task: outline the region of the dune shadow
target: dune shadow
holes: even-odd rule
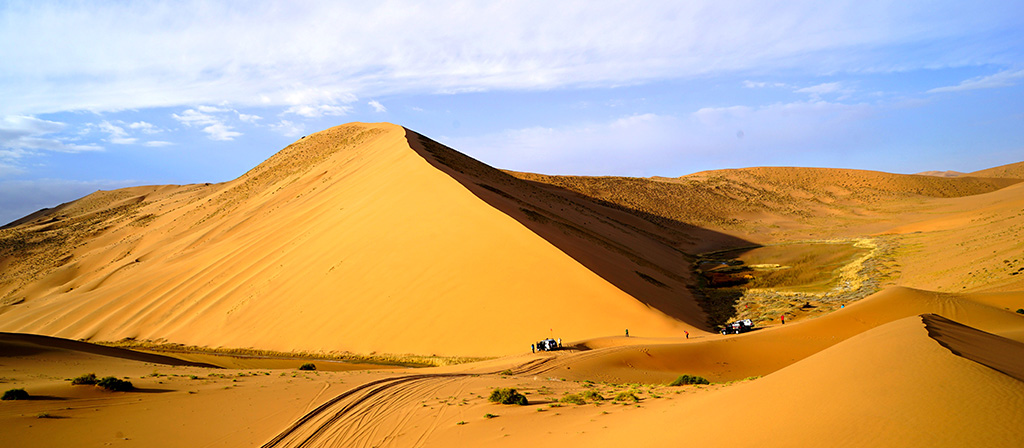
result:
[[[30,395],[28,400],[37,401],[59,401],[68,400],[68,398],[64,397],[44,395]]]
[[[720,313],[714,309],[706,309],[698,277],[694,272],[695,248],[716,249],[751,246],[755,244],[740,238],[640,210],[590,197],[562,187],[532,180],[523,179],[492,167],[407,129],[407,139],[411,147],[431,165],[450,176],[487,204],[512,218],[605,280],[646,305],[670,317],[712,332],[721,319],[708,319]]]
[[[157,394],[174,392],[177,390],[171,389],[149,388],[135,388],[128,392],[134,393]]]

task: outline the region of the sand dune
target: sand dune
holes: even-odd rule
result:
[[[606,280],[510,216],[495,209],[411,149],[405,130],[399,126],[352,124],[307,136],[236,180],[224,184],[175,187],[143,187],[94,194],[5,231],[7,253],[0,289],[6,304],[0,316],[0,329],[99,340],[134,338],[205,346],[250,347],[278,350],[381,352],[456,355],[491,355],[523,351],[532,341],[547,334],[573,339],[620,333],[626,328],[657,335],[671,335],[703,326],[703,316],[684,285],[685,261],[678,251],[626,225],[645,225],[634,217],[601,233],[619,233],[612,237],[558,236],[613,281]],[[656,261],[616,251],[634,244]],[[643,302],[623,291],[648,292]],[[582,219],[595,221],[594,213],[581,212]],[[547,208],[575,206],[556,202]]]
[[[708,445],[736,439],[757,446],[806,446],[823,444],[833,446],[1018,446],[1023,439],[1017,429],[1024,421],[1024,409],[1019,405],[1024,396],[1024,382],[954,354],[928,336],[932,318],[910,317],[878,327],[769,376],[678,404],[649,404],[649,411],[578,436],[574,443],[612,446],[607,441],[628,440],[640,433],[648,446]],[[1024,345],[1014,343],[999,354],[1005,359],[1024,356]],[[975,333],[978,342],[987,346],[994,336]],[[566,441],[554,438],[545,440],[550,447]]]
[[[738,336],[702,335],[685,340],[671,339],[618,338],[613,344],[603,340],[579,342],[581,346],[588,348],[595,345],[600,348],[557,358],[531,368],[530,373],[575,379],[615,382],[667,383],[682,373],[697,374],[714,381],[734,381],[753,376],[767,375],[857,335],[893,321],[925,313],[934,313],[987,332],[1024,342],[1024,316],[1006,309],[1024,307],[1024,292],[974,295],[945,294],[899,287],[892,287],[826,316],[796,324],[778,325]],[[988,305],[995,302],[1009,307]]]
[[[514,175],[598,199],[628,210],[718,231],[759,243],[812,238],[829,238],[876,233],[929,213],[936,199],[964,197],[988,193],[1018,183],[1020,179],[998,178],[945,178],[842,169],[774,167],[760,167],[701,172],[678,178],[641,178],[550,176],[520,173]],[[692,243],[686,249],[698,252],[726,248],[712,242]]]

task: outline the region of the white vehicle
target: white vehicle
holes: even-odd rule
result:
[[[750,319],[746,319],[727,324],[722,328],[721,333],[722,335],[731,334],[737,334],[753,330],[754,324]]]

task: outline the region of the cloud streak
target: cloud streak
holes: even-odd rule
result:
[[[928,90],[928,93],[936,93],[966,91],[971,90],[995,88],[1013,86],[1020,79],[1024,78],[1024,70],[1005,70],[992,75],[973,78],[963,81],[959,85],[941,87]]]
[[[137,108],[229,103],[240,106],[282,106],[298,116],[344,115],[356,97],[396,93],[429,93],[619,85],[729,73],[785,69],[814,74],[841,71],[886,71],[992,62],[1016,44],[1010,39],[1000,47],[962,48],[954,54],[931,44],[978,33],[971,25],[983,21],[999,32],[1022,24],[1010,5],[979,8],[955,2],[898,2],[875,1],[762,3],[705,1],[650,3],[641,8],[628,8],[615,1],[516,2],[512,3],[382,2],[369,7],[360,2],[252,2],[242,8],[232,4],[188,1],[147,2],[144,7],[120,2],[83,1],[55,4],[44,2],[8,2],[0,7],[0,57],[5,66],[0,82],[0,115],[28,115],[71,110],[112,111]],[[888,50],[922,44],[909,56],[893,57]],[[230,129],[216,134],[230,139]]]

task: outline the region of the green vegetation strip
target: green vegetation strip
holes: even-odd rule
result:
[[[248,358],[283,359],[300,359],[319,360],[408,367],[427,367],[453,365],[476,362],[493,358],[471,357],[448,357],[429,355],[401,354],[374,354],[364,355],[347,352],[337,353],[309,352],[304,351],[284,352],[247,348],[212,348],[170,343],[160,343],[130,339],[124,339],[119,341],[93,342],[95,344],[141,351],[164,353],[199,354]]]

